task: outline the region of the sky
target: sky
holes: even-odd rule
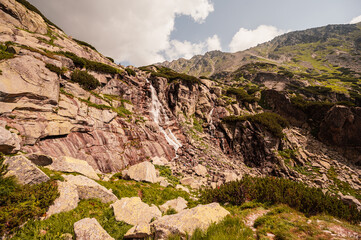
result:
[[[277,36],[290,31],[301,30],[333,24],[339,24],[356,23],[361,21],[361,0],[227,0],[69,0],[28,0],[40,10],[49,19],[61,28],[69,35],[77,39],[85,41],[97,48],[101,53],[114,59],[119,63],[126,65],[143,66],[158,62],[175,60],[182,57],[188,59],[197,54],[203,54],[208,51],[219,50],[226,52],[235,52],[244,50],[270,40]]]

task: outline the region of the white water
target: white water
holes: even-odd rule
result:
[[[155,88],[150,84],[152,102],[151,105],[151,114],[155,123],[157,123],[161,133],[165,136],[165,138],[170,145],[175,149],[175,153],[182,145],[174,135],[170,129],[166,129],[168,130],[166,131],[159,125],[162,121],[161,116],[161,114],[163,114],[165,122],[167,122],[168,118],[165,112],[165,110],[158,98]],[[147,82],[149,82],[148,79]]]
[[[210,110],[208,117],[209,115],[210,120],[209,122],[209,126],[210,134],[213,135],[213,131],[215,130],[215,126],[213,125],[213,121],[212,117],[214,109],[213,107],[211,110],[211,112]]]

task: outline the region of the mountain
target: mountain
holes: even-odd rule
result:
[[[358,25],[335,26],[322,28],[323,38],[306,37],[302,32],[289,34],[245,52],[230,54],[211,52],[205,55],[209,61],[217,63],[210,70],[212,77],[190,75],[157,65],[136,68],[118,65],[87,43],[70,37],[25,0],[0,0],[0,234],[3,238],[24,239],[36,238],[41,239],[90,239],[94,236],[103,239],[144,238],[150,236],[159,239],[192,235],[194,239],[208,239],[216,234],[224,239],[234,239],[238,237],[292,239],[301,236],[305,238],[356,238],[360,236],[361,206],[361,158],[361,124],[359,59]],[[333,53],[328,52],[330,44],[336,45]]]

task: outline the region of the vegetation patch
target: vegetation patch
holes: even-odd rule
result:
[[[327,193],[325,195],[320,188],[311,188],[302,183],[296,182],[286,179],[270,177],[258,178],[246,176],[242,180],[224,184],[219,189],[208,189],[203,191],[200,198],[205,202],[212,202],[229,203],[235,205],[240,205],[247,201],[256,200],[254,201],[270,204],[285,204],[299,211],[304,213],[308,216],[319,214],[327,214],[354,223],[359,223],[361,220],[361,212],[357,210],[356,205],[348,205],[335,196],[332,196]]]
[[[65,69],[60,68],[55,65],[47,63],[45,66],[47,68],[51,71],[55,73],[59,76],[65,73]]]
[[[10,53],[9,51],[9,47],[5,45],[1,44],[0,45],[0,60],[10,59],[14,57],[14,53]]]
[[[57,186],[55,182],[51,181],[35,185],[21,185],[17,183],[14,177],[4,177],[7,172],[7,167],[4,163],[4,156],[0,154],[0,236],[11,234],[21,225],[30,219],[41,217],[46,212],[48,208],[58,196]]]
[[[96,51],[97,51],[95,47],[94,47],[88,43],[84,41],[82,41],[74,38],[72,39],[80,45],[88,47]]]
[[[238,98],[237,99],[241,101],[250,103],[257,102],[258,100],[257,98],[251,95],[242,88],[228,88],[226,92],[227,95],[234,95]]]
[[[289,124],[287,120],[276,113],[268,112],[258,114],[245,116],[235,116],[233,115],[222,118],[222,122],[231,124],[235,124],[239,122],[248,121],[255,123],[261,124],[262,125],[269,131],[274,135],[277,137],[282,137],[283,135],[282,130],[287,127],[289,126]]]
[[[138,68],[144,71],[151,72],[151,76],[156,77],[162,77],[167,79],[169,83],[179,80],[189,84],[201,84],[201,81],[196,77],[189,75],[181,73],[179,73],[169,68],[156,66],[154,67],[158,70],[157,71],[153,71],[148,68],[150,67],[146,67]]]
[[[74,71],[71,75],[71,80],[80,84],[84,89],[89,90],[93,90],[100,86],[100,82],[93,76],[88,73],[87,71],[75,70]]]
[[[125,69],[125,70],[129,76],[136,76],[136,72],[132,69],[128,67],[126,68]]]

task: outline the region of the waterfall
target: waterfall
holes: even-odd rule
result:
[[[166,140],[175,150],[176,153],[179,148],[183,146],[182,145],[175,136],[170,129],[164,130],[160,125],[162,122],[161,113],[164,117],[164,120],[165,124],[168,120],[168,119],[167,115],[163,106],[160,102],[155,89],[150,82],[151,96],[152,101],[151,104],[151,114],[154,122],[158,125],[160,132],[164,135]],[[146,81],[149,82],[149,80]]]
[[[214,130],[216,129],[214,125],[213,126],[213,121],[212,117],[214,109],[213,107],[211,110],[212,111],[210,111],[208,116],[210,120],[209,123],[209,130],[211,135],[213,135]]]

